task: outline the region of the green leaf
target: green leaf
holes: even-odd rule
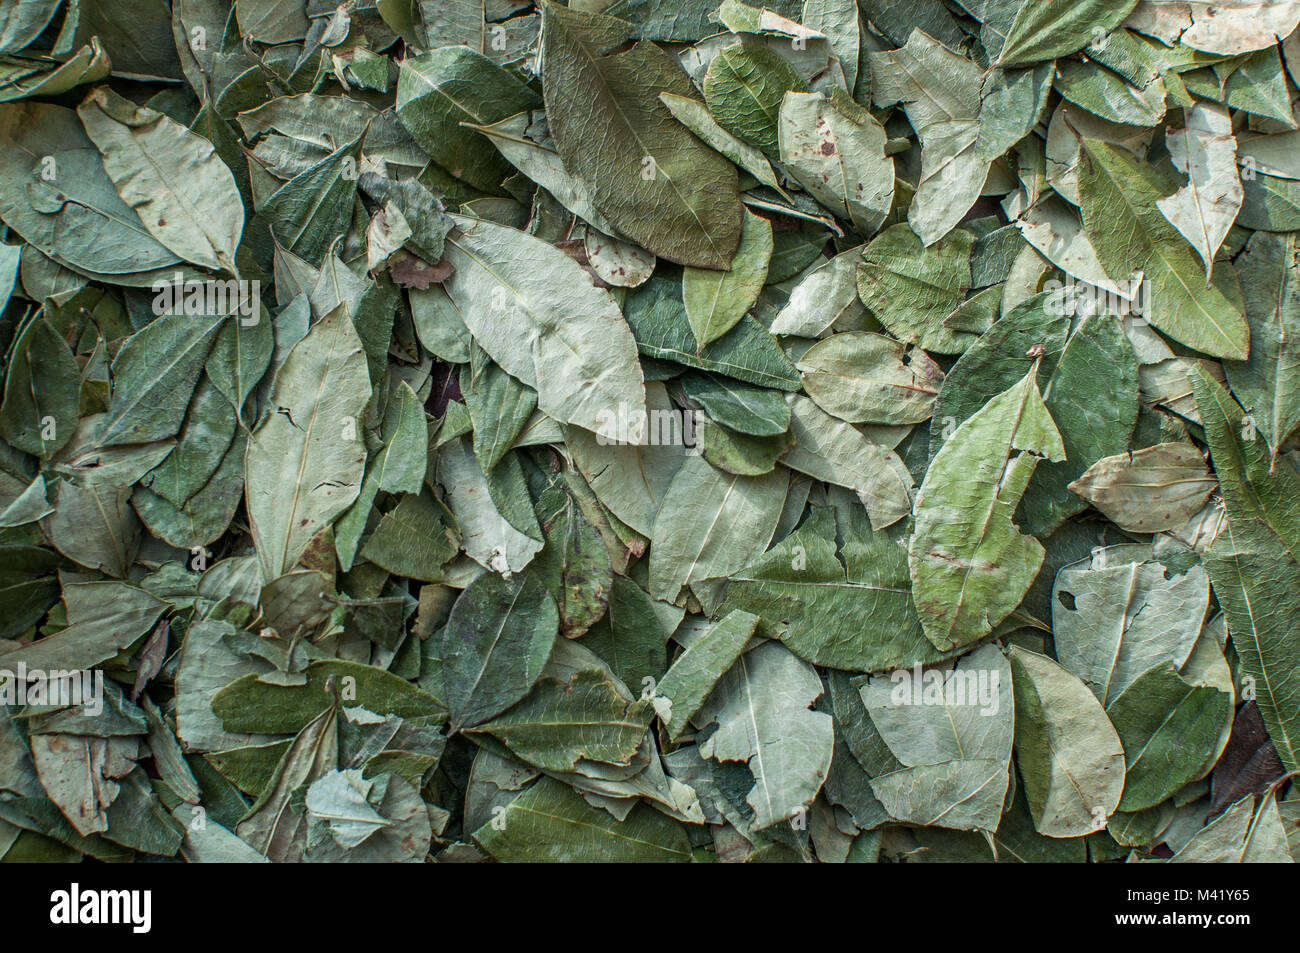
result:
[[[613,585],[613,571],[609,551],[599,533],[586,518],[572,495],[558,486],[549,488],[538,501],[537,509],[546,544],[530,566],[530,571],[553,595],[559,610],[560,625],[567,638],[580,638],[606,611]]]
[[[566,255],[536,238],[504,226],[453,215],[457,230],[447,237],[446,257],[456,270],[444,286],[476,341],[508,374],[538,391],[538,407],[554,419],[599,432],[622,411],[636,421],[644,410],[644,387],[633,338],[609,294],[595,287],[588,276]],[[638,443],[635,429],[630,439]]]
[[[236,0],[234,6],[241,34],[250,36],[262,43],[278,43],[303,39],[310,27],[304,10],[292,4],[279,3],[274,0]]]
[[[684,305],[699,352],[731,330],[753,305],[767,278],[768,265],[772,251],[772,229],[768,220],[746,210],[739,245],[727,271],[708,270],[688,267],[684,270],[682,283]]]
[[[1052,660],[1013,645],[1007,652],[1012,668],[1015,703],[1015,752],[1036,831],[1045,837],[1077,837],[1102,829],[1119,804],[1124,784],[1125,759],[1120,740],[1096,697],[1078,679]]]
[[[48,501],[46,484],[43,475],[38,475],[30,484],[0,510],[0,528],[7,528],[19,526],[34,522],[53,512],[53,508]]]
[[[357,500],[335,526],[336,547],[341,568],[345,571],[350,570],[356,555],[357,546],[377,496],[381,490],[393,493],[418,494],[423,486],[428,460],[428,428],[423,408],[416,395],[404,381],[393,394],[385,413],[383,428],[385,439],[384,448],[369,462]]]
[[[800,386],[798,373],[771,335],[753,317],[745,316],[722,338],[701,350],[697,346],[677,283],[667,278],[653,277],[630,295],[625,307],[626,319],[635,336],[639,352],[646,356],[673,361],[688,367],[711,372],[750,383],[786,391],[796,391]]]
[[[673,427],[678,413],[661,383],[651,382],[646,385],[648,419],[659,421],[647,444],[624,443],[607,439],[576,428],[566,428],[565,432],[568,448],[578,468],[604,506],[636,532],[646,535],[651,533],[655,515],[666,492],[686,456],[683,429]],[[655,440],[667,433],[668,440]]]
[[[97,37],[91,37],[89,43],[79,49],[63,63],[43,69],[32,69],[25,60],[8,61],[2,71],[16,75],[3,77],[5,81],[0,93],[0,102],[36,96],[56,96],[83,84],[97,82],[108,77],[111,69],[110,59]]]
[[[337,769],[339,753],[338,713],[339,703],[336,695],[329,705],[302,728],[284,754],[267,788],[236,828],[237,835],[261,854],[276,862],[291,862],[300,860],[305,848],[306,820],[303,814],[292,811],[290,804],[294,792],[309,785],[327,773]]]
[[[361,343],[344,308],[339,307],[319,321],[291,351],[276,376],[270,398],[272,411],[249,439],[246,462],[246,497],[251,529],[265,578],[272,579],[293,567],[314,535],[346,510],[359,494],[366,456],[360,433],[362,415],[371,393]]]
[[[530,111],[517,114],[487,125],[475,125],[474,129],[489,139],[500,154],[516,168],[550,193],[565,208],[596,228],[607,231],[615,230],[594,207],[590,192],[585,183],[570,174],[565,168],[550,136],[545,134],[546,128],[538,121],[544,114],[539,111]]]
[[[842,252],[812,268],[791,291],[787,302],[769,325],[771,334],[810,337],[818,336],[828,328],[855,329],[866,326],[866,310],[858,294],[856,280],[858,264],[861,260],[862,248],[858,247]]]
[[[1225,718],[1231,715],[1232,695],[1212,686],[1195,684],[1168,666],[1158,665],[1139,676],[1107,706],[1107,714],[1115,727],[1125,752],[1126,768],[1125,786],[1119,809],[1138,812],[1161,803],[1197,777],[1206,761],[1218,753],[1218,738]]]
[[[760,182],[786,196],[770,163],[760,150],[727,131],[711,114],[707,105],[692,97],[663,92],[658,96],[674,117],[698,137]]]
[[[1300,424],[1300,356],[1295,349],[1300,330],[1300,267],[1297,263],[1298,248],[1295,235],[1278,235],[1256,232],[1236,261],[1243,291],[1246,318],[1250,325],[1251,351],[1246,361],[1224,361],[1224,370],[1233,391],[1254,420],[1275,459],[1283,442]]]
[[[658,680],[667,668],[667,642],[670,632],[682,619],[683,611],[665,603],[655,601],[636,583],[622,575],[614,574],[607,612],[583,637],[582,644],[606,661],[613,672],[628,685],[641,686],[647,676]]]
[[[865,110],[841,94],[828,100],[816,93],[787,92],[782,102],[779,117],[780,157],[782,165],[816,199],[842,219],[848,220],[861,235],[870,236],[878,230],[890,211],[894,195],[894,162],[885,153],[887,135],[883,127]]]
[[[1130,280],[1117,282],[1108,277],[1099,260],[1097,252],[1084,229],[1078,212],[1056,194],[1048,193],[1023,212],[1017,223],[1023,237],[1041,256],[1076,280],[1130,300],[1135,292]],[[1037,291],[1038,282],[1036,277],[1033,286],[1025,292]],[[1053,300],[1069,301],[1062,294]]]
[[[1242,227],[1277,232],[1293,231],[1300,227],[1300,188],[1295,181],[1259,173],[1252,179],[1243,180],[1244,200],[1236,223]]]
[[[325,659],[308,664],[302,685],[285,685],[261,680],[257,673],[243,674],[215,693],[211,701],[211,709],[229,732],[297,733],[309,727],[311,722],[331,710],[335,701],[326,688],[331,680],[350,708],[358,706],[378,715],[411,718],[428,717],[441,722],[447,709],[438,699],[396,675],[377,667],[338,659]]]
[[[141,588],[114,580],[71,584],[65,588],[65,599],[69,604],[68,625],[55,633],[3,654],[4,665],[11,668],[23,663],[29,669],[88,669],[116,656],[119,652],[145,636],[167,608],[167,604]],[[74,614],[71,608],[71,594],[76,594],[78,603],[85,609]]]
[[[190,550],[210,544],[227,531],[243,497],[245,459],[247,436],[243,431],[237,431],[232,442],[208,481],[179,507],[164,497],[143,486],[137,486],[131,496],[131,503],[147,530],[177,549]]]
[[[1170,859],[1169,863],[1286,863],[1290,858],[1287,843],[1287,835],[1278,810],[1275,791],[1270,790],[1256,803],[1254,795],[1245,796],[1194,834],[1182,848]]]
[[[915,529],[909,544],[909,564],[916,604],[927,638],[941,650],[969,644],[988,635],[1016,606],[1028,590],[1043,561],[1044,549],[1034,538],[1020,534],[1011,518],[1040,459],[1063,460],[1063,443],[1037,389],[1037,363],[1021,381],[994,398],[959,427],[934,458],[916,498]]]
[[[873,105],[884,108],[901,102],[923,146],[920,180],[908,214],[908,222],[927,248],[948,234],[977,200],[988,174],[989,162],[1000,150],[985,156],[979,148],[982,70],[974,62],[948,49],[921,29],[912,30],[902,49],[869,53]]]
[[[744,762],[754,782],[744,797],[753,814],[753,829],[762,830],[789,820],[808,808],[829,771],[833,747],[832,717],[808,709],[824,691],[814,669],[777,642],[767,642],[742,655],[719,682],[695,720],[702,727],[717,722],[718,729],[698,745],[700,755],[718,762]]]
[[[1084,317],[1070,336],[1044,392],[1044,402],[1062,437],[1066,460],[1040,465],[1029,482],[1016,522],[1023,530],[1043,538],[1056,529],[1062,522],[1085,508],[1069,490],[1069,484],[1100,458],[1127,450],[1139,412],[1138,364],[1120,322],[1105,314]]]
[[[260,218],[270,223],[272,235],[282,247],[316,266],[321,264],[333,242],[347,232],[352,222],[356,194],[362,139],[358,138],[341,145],[333,152],[282,185],[265,200],[259,213]]]
[[[200,375],[224,316],[212,315],[193,316],[174,312],[164,314],[133,335],[122,347],[113,363],[113,393],[109,416],[99,439],[100,446],[143,443],[172,437],[180,430]]]
[[[636,288],[650,278],[656,266],[657,260],[653,254],[637,245],[603,233],[593,227],[587,229],[583,241],[584,250],[591,268],[600,279],[613,287],[622,288]]]
[[[381,156],[387,166],[397,166],[414,174],[424,168],[429,158],[399,121],[395,111],[380,111],[365,102],[344,96],[305,94],[280,96],[238,114],[235,119],[246,140],[256,143],[254,154],[278,179],[291,179],[325,159],[342,144],[364,137],[367,152]],[[379,176],[361,169],[359,184],[366,186]]]
[[[944,319],[960,305],[971,283],[969,260],[975,238],[965,230],[957,229],[930,248],[922,248],[921,240],[908,226],[900,224],[887,229],[867,246],[858,269],[857,286],[862,301],[874,316],[895,336],[906,342],[940,354],[960,354],[976,339],[976,335],[952,330],[944,325]]]
[[[799,20],[806,29],[817,31],[827,36],[831,47],[844,72],[847,89],[853,90],[856,85],[860,50],[860,32],[857,0],[804,0]]]
[[[1141,272],[1149,284],[1147,321],[1182,343],[1211,356],[1245,360],[1250,350],[1250,335],[1231,268],[1225,264],[1215,273],[1215,282],[1207,288],[1202,269],[1190,247],[1160,213],[1155,204],[1165,191],[1155,169],[1107,143],[1084,139],[1078,174],[1083,222],[1103,268],[1115,280],[1126,281],[1130,274]]]
[[[506,454],[532,415],[537,405],[537,392],[507,374],[493,362],[485,361],[472,363],[468,374],[463,373],[461,391],[471,419],[475,454],[484,472],[489,473]]]
[[[1010,777],[1014,716],[1010,665],[995,646],[985,645],[949,666],[869,678],[860,689],[862,700],[877,730],[900,765],[897,769],[871,777],[872,790],[891,816],[902,822],[959,829],[988,831],[997,830]]]
[[[1178,171],[1188,176],[1188,182],[1175,193],[1157,202],[1159,210],[1191,244],[1205,265],[1207,276],[1211,273],[1214,258],[1242,207],[1244,193],[1237,170],[1236,143],[1232,133],[1232,123],[1228,108],[1198,102],[1191,110],[1185,110],[1185,125],[1179,134],[1165,136],[1171,159]]]
[[[1041,368],[1049,374],[1054,370],[1065,345],[1070,322],[1067,315],[1052,307],[1054,300],[1048,292],[1024,300],[999,320],[964,352],[947,374],[934,405],[933,421],[929,438],[929,453],[931,460],[938,453],[943,443],[952,437],[958,426],[979,411],[990,398],[1012,386],[1031,369],[1036,358],[1030,355],[1031,350],[1042,347]]]
[[[1118,4],[1108,0],[1029,0],[1020,5],[998,59],[998,65],[1006,67],[1059,58],[1080,51],[1096,38],[1115,29],[1125,20],[1136,5],[1136,0],[1122,0]]]
[[[207,376],[240,416],[249,396],[270,366],[275,344],[272,322],[265,318],[258,303],[253,322],[241,316],[220,329],[209,354],[206,365]]]
[[[206,378],[196,387],[175,447],[163,462],[141,480],[141,484],[179,507],[201,490],[219,467],[234,439],[236,423],[226,399]]]
[[[545,777],[508,804],[502,813],[473,834],[474,840],[491,856],[504,863],[645,863],[690,862],[691,848],[685,827],[644,804],[638,806],[621,822],[604,810],[593,808],[564,784]]]
[[[619,232],[661,258],[697,267],[723,269],[731,259],[739,242],[742,220],[735,167],[682,127],[658,98],[661,91],[691,97],[695,88],[673,58],[650,42],[640,41],[623,53],[613,53],[632,37],[631,25],[611,17],[563,8],[549,1],[542,4],[542,57],[547,63],[542,79],[547,114],[556,146],[567,170],[587,185],[596,208]]]
[[[704,373],[692,372],[682,376],[683,390],[689,399],[698,403],[713,420],[735,431],[756,436],[772,436],[785,433],[789,429],[791,416],[789,405],[779,391],[747,385],[725,377]]]
[[[1228,392],[1197,365],[1188,375],[1204,427],[1212,462],[1220,482],[1228,517],[1243,532],[1248,532],[1247,521],[1258,523],[1261,531],[1272,533],[1294,558],[1300,558],[1300,476],[1294,467],[1281,463],[1273,467],[1268,446]]]
[[[22,50],[39,37],[52,20],[61,5],[61,0],[17,0],[6,4],[6,17],[4,25],[0,29],[0,53],[15,53]]]
[[[0,411],[0,433],[13,448],[47,459],[64,446],[72,437],[77,425],[81,373],[76,361],[64,340],[45,317],[37,317],[25,327],[14,344],[5,371],[4,396]]]
[[[467,363],[470,358],[470,346],[472,339],[457,307],[440,284],[432,284],[423,291],[413,288],[408,291],[413,324],[421,346],[427,351],[442,360],[452,363]]]
[[[655,689],[657,697],[655,704],[671,741],[676,741],[687,731],[691,719],[698,713],[719,680],[740,657],[759,623],[758,616],[734,609],[709,628],[675,660]]]
[[[487,734],[501,742],[518,758],[545,771],[574,771],[580,762],[587,761],[608,765],[627,765],[633,759],[644,738],[649,721],[650,707],[642,702],[629,703],[609,677],[598,668],[583,668],[566,677],[562,671],[544,672],[526,699],[495,718],[467,731],[472,736]]]
[[[743,567],[766,548],[774,533],[789,483],[788,474],[778,471],[754,478],[723,473],[698,456],[687,456],[666,490],[654,520],[650,558],[650,593],[656,598],[675,603],[683,586],[709,579],[725,577]]]
[[[1107,707],[1145,672],[1160,664],[1177,669],[1187,661],[1200,633],[1209,605],[1209,579],[1198,564],[1180,571],[1156,559],[1143,560],[1144,552],[1135,547],[1122,546],[1096,549],[1092,558],[1060,569],[1053,588],[1052,617],[1057,657],[1061,664],[1081,679]]]
[[[829,336],[805,351],[797,365],[803,377],[804,389],[822,409],[850,423],[907,424],[921,422],[929,418],[944,377],[942,369],[923,351],[879,334],[864,332],[847,332]]]
[[[886,539],[847,538],[837,554],[834,520],[829,508],[816,508],[803,525],[742,570],[731,575],[719,613],[742,608],[762,618],[761,633],[775,635],[799,656],[817,665],[853,671],[874,672],[936,661],[943,657],[925,638],[913,606],[904,548]]]
[[[758,476],[772,472],[778,460],[790,449],[794,442],[793,436],[787,434],[759,437],[734,432],[717,424],[705,415],[696,415],[695,420],[695,432],[696,448],[710,464],[729,473],[745,476]]]
[[[1135,87],[1115,73],[1092,62],[1062,59],[1055,66],[1054,87],[1065,100],[1108,122],[1152,128],[1160,123],[1166,112],[1167,89],[1163,80],[1158,78],[1143,88]]]
[[[457,556],[457,549],[445,522],[446,511],[427,494],[408,493],[403,495],[396,507],[384,514],[359,551],[361,558],[396,575],[431,582],[441,581],[444,575],[443,566]]]
[[[891,42],[901,46],[915,29],[919,29],[947,44],[957,46],[967,35],[953,14],[943,4],[898,4],[890,0],[860,0],[859,6],[864,18],[868,20]],[[998,4],[980,0],[972,0],[971,10],[988,24],[999,20]]]
[[[912,478],[897,454],[887,446],[874,442],[851,425],[822,411],[811,399],[791,394],[789,401],[792,413],[791,431],[796,444],[781,460],[785,466],[813,477],[854,491],[867,509],[873,529],[881,529],[891,525],[908,515],[912,507]]]
[[[178,265],[181,260],[153,237],[130,206],[121,199],[92,141],[87,137],[75,111],[48,104],[26,103],[0,106],[0,175],[14,186],[0,194],[0,216],[30,244],[66,266],[108,275],[123,275]]]
[[[46,794],[79,835],[84,836],[106,832],[108,828],[107,811],[121,792],[121,785],[113,779],[122,777],[133,767],[130,758],[131,749],[125,746],[122,739],[51,733],[34,735],[31,741],[31,759]]]
[[[703,84],[704,97],[714,116],[727,131],[758,148],[771,158],[778,158],[779,117],[784,96],[789,92],[804,93],[808,85],[782,56],[759,42],[743,37],[741,41],[719,50],[711,62]]]
[[[330,836],[342,847],[355,848],[372,835],[391,825],[390,821],[372,807],[368,799],[374,782],[364,780],[360,771],[354,770],[329,772],[312,783],[307,791],[305,803],[312,820],[328,823]]]
[[[491,485],[479,467],[468,440],[463,437],[442,447],[438,455],[438,480],[446,490],[447,502],[454,516],[462,537],[461,545],[467,555],[485,568],[499,572],[516,572],[522,570],[543,547],[542,534],[534,513],[523,498],[515,496],[507,500],[498,500],[492,493]],[[501,512],[506,503],[513,504],[511,513]],[[498,473],[506,469],[503,464]]]
[[[90,478],[83,480],[68,480],[56,483],[52,488],[54,511],[42,521],[42,528],[51,545],[68,558],[88,568],[101,571],[114,578],[125,578],[140,546],[140,524],[129,504],[131,492],[128,487],[113,486],[108,480]]]
[[[484,192],[499,193],[502,180],[510,174],[510,167],[493,148],[490,142],[460,123],[490,124],[541,105],[536,93],[515,76],[475,50],[449,42],[441,47],[403,61],[398,76],[396,111],[401,122],[430,157],[453,176]]]
[[[1269,43],[1267,48],[1246,56],[1226,69],[1200,70],[1188,73],[1184,81],[1188,91],[1209,99],[1221,101],[1234,108],[1282,123],[1286,127],[1295,129],[1295,122],[1289,103],[1289,89],[1278,46]]]
[[[1233,515],[1229,503],[1229,522],[1205,558],[1214,593],[1223,609],[1231,642],[1240,660],[1240,672],[1255,693],[1255,699],[1272,743],[1287,770],[1300,770],[1300,713],[1291,700],[1300,689],[1300,640],[1297,636],[1297,621],[1300,617],[1300,563],[1260,521]]]
[[[136,106],[103,86],[90,94],[78,108],[78,116],[104,158],[104,167],[125,202],[135,209],[148,232],[177,256],[202,267],[238,274],[234,258],[243,232],[244,206],[232,174],[207,140],[151,108]]]
[[[491,572],[479,576],[456,601],[442,636],[443,674],[452,729],[461,730],[491,720],[524,697],[539,677],[556,641],[559,619],[553,599],[529,573],[507,580]]]

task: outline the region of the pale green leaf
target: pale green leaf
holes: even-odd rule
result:
[[[698,639],[692,642],[676,660],[656,686],[656,707],[672,741],[677,741],[687,729],[691,720],[700,710],[717,682],[741,655],[759,623],[758,616],[735,609],[713,625]]]
[[[675,603],[683,586],[709,579],[726,577],[742,568],[767,547],[780,516],[789,482],[788,474],[777,470],[760,477],[743,477],[717,470],[700,456],[687,456],[662,498],[651,534],[654,543],[650,552],[650,592],[656,598]]]
[[[829,336],[804,352],[797,364],[803,378],[804,389],[822,409],[850,423],[904,424],[921,422],[929,418],[944,376],[942,370],[925,352],[881,335],[867,332],[847,332]]]
[[[810,398],[791,394],[789,401],[792,413],[791,432],[795,439],[795,446],[781,458],[785,466],[813,477],[854,491],[867,509],[873,528],[880,529],[896,523],[912,510],[912,478],[899,457],[890,447],[876,442],[849,424],[823,411]]]
[[[366,458],[360,422],[371,392],[360,340],[344,308],[340,307],[311,327],[306,337],[297,343],[276,376],[270,399],[272,411],[249,439],[246,460],[246,495],[250,524],[265,578],[272,579],[293,567],[314,535],[346,510],[359,494]]]
[[[889,676],[871,677],[859,690],[873,723],[901,767],[872,777],[871,788],[891,816],[902,822],[966,830],[996,831],[1007,793],[1014,724],[1011,667],[996,646],[985,645],[949,666],[898,671]]]
[[[768,642],[742,655],[719,682],[695,720],[702,727],[716,722],[719,728],[698,746],[700,755],[720,762],[745,761],[754,780],[745,800],[754,813],[753,829],[761,830],[789,820],[807,810],[829,771],[833,747],[832,719],[828,714],[807,710],[824,691],[814,669],[777,642]]]
[[[566,255],[538,239],[502,225],[454,216],[457,230],[447,237],[446,259],[457,269],[444,286],[477,343],[510,375],[538,391],[538,407],[553,418],[596,432],[609,425],[620,413],[644,418],[644,386],[633,337],[609,294],[595,287],[589,277]],[[633,429],[629,439],[638,443],[640,431]]]
[[[780,106],[779,129],[781,162],[792,176],[819,201],[841,218],[849,221],[862,236],[871,236],[877,231],[890,211],[894,193],[894,162],[885,154],[886,136],[884,128],[864,109],[841,95],[828,100],[816,93],[788,92]]]
[[[1099,460],[1070,485],[1070,490],[1089,502],[1124,530],[1137,533],[1168,531],[1185,525],[1204,505],[1217,485],[1200,452],[1190,443],[1164,443],[1130,453],[1122,453]]]
[[[164,115],[146,107],[139,107],[102,86],[85,99],[77,110],[86,131],[104,157],[104,167],[125,202],[137,211],[147,231],[176,255],[199,266],[238,274],[234,259],[244,226],[244,207],[233,176],[210,142]]]

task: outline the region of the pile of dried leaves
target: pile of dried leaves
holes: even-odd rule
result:
[[[198,861],[1291,860],[1300,804],[1286,777],[1300,767],[1300,110],[1300,1],[1040,0],[569,0],[0,0],[0,348],[0,853],[6,860],[159,857]]]

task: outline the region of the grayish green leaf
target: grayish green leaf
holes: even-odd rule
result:
[[[1036,831],[1046,837],[1077,837],[1102,829],[1119,804],[1124,784],[1125,759],[1121,742],[1096,697],[1071,673],[1046,657],[1012,645],[1008,653],[1012,669],[1015,700],[1015,742],[1016,758]]]
[[[753,828],[758,831],[789,820],[808,808],[829,771],[833,747],[832,721],[829,715],[807,710],[822,693],[822,686],[813,669],[778,643],[768,642],[742,655],[719,682],[695,721],[704,726],[716,722],[719,728],[698,746],[701,756],[721,762],[745,761],[754,780],[745,800],[754,813]]]
[[[293,349],[276,376],[270,398],[272,410],[249,440],[246,459],[246,495],[250,524],[265,578],[272,579],[293,567],[314,535],[347,509],[358,496],[367,455],[360,435],[362,415],[371,393],[360,340],[344,308],[340,307],[317,323]]]

